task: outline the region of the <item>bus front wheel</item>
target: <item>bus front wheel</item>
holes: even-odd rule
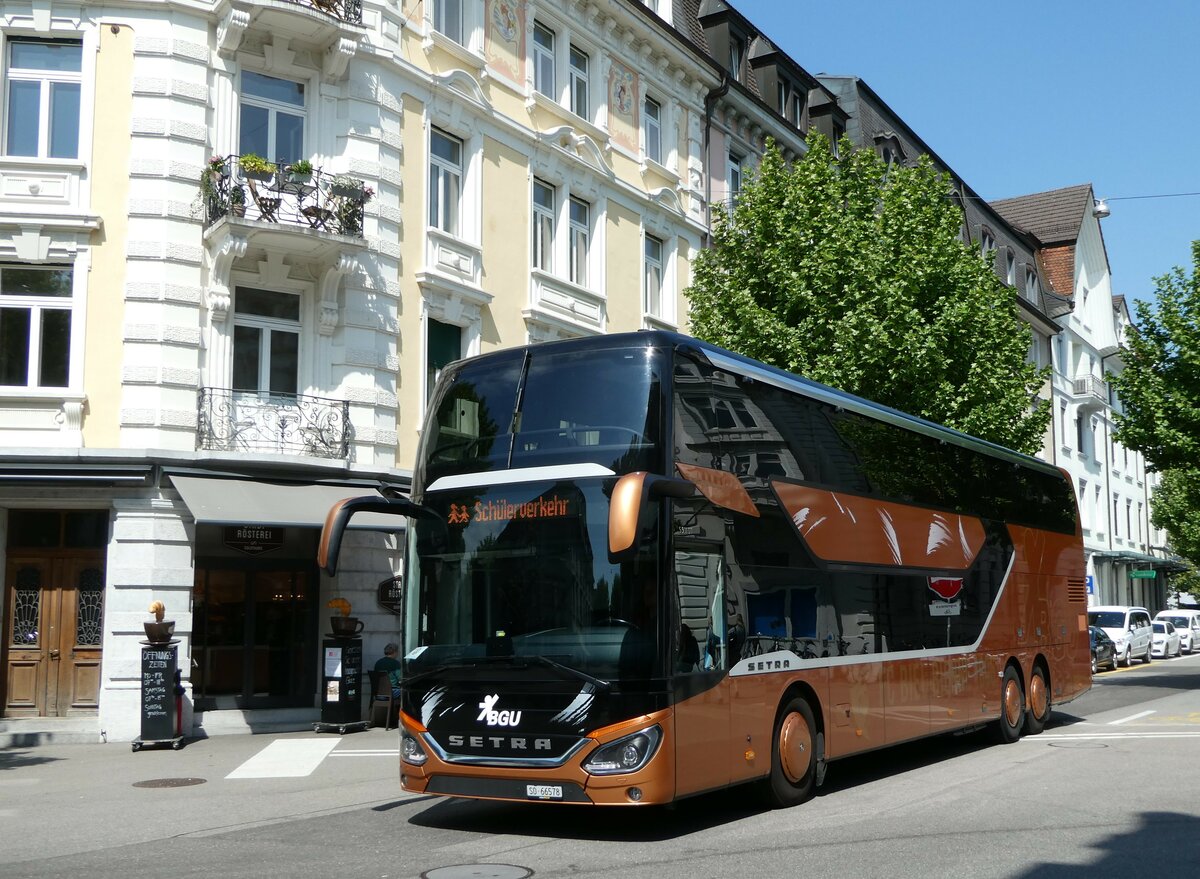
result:
[[[1025,704],[1024,693],[1019,676],[1013,666],[1009,665],[1005,670],[1002,678],[1001,697],[1001,713],[996,727],[997,737],[1002,744],[1017,742],[1025,721]]]
[[[784,807],[799,804],[810,798],[814,790],[817,765],[816,745],[817,741],[816,725],[811,707],[805,698],[794,697],[787,702],[779,713],[773,734],[770,775],[764,783],[768,801],[773,805]]]

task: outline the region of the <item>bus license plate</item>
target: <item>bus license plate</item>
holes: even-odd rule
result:
[[[561,785],[539,785],[529,784],[526,788],[528,798],[547,800],[552,799],[561,800],[563,795]]]

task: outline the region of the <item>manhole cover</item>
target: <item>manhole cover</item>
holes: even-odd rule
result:
[[[136,788],[165,788],[180,787],[203,784],[207,779],[190,777],[184,777],[182,778],[168,778],[154,779],[136,782],[132,786]]]
[[[523,879],[532,875],[532,870],[519,866],[500,864],[464,864],[437,868],[421,873],[422,879]]]

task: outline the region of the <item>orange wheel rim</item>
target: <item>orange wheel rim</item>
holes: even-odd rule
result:
[[[1004,709],[1008,724],[1015,727],[1020,721],[1022,708],[1020,688],[1016,680],[1009,680],[1006,684],[1004,694]]]
[[[1044,717],[1048,709],[1048,693],[1044,678],[1041,674],[1035,674],[1031,680],[1030,689],[1030,705],[1035,717],[1040,718]]]
[[[781,767],[788,780],[794,784],[801,782],[807,773],[811,762],[812,736],[807,721],[798,713],[791,713],[782,721],[779,739],[779,754]]]

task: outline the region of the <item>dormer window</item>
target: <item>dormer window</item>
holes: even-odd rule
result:
[[[1040,283],[1036,272],[1031,269],[1027,269],[1025,283],[1025,294],[1027,299],[1035,303],[1039,301],[1040,297]]]
[[[994,252],[996,248],[996,243],[993,235],[990,230],[985,228],[981,230],[980,243],[982,256],[986,259],[994,259]]]
[[[781,77],[777,82],[777,102],[779,113],[790,123],[798,128],[801,128],[804,105],[804,91],[789,80]]]
[[[745,57],[745,40],[736,35],[731,34],[729,40],[729,71],[735,81],[741,81],[741,73]]]

